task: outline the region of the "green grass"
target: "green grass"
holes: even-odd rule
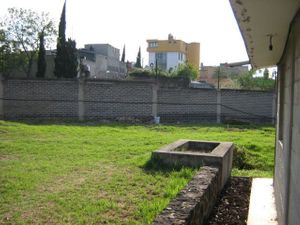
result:
[[[149,167],[151,152],[178,139],[193,139],[217,141],[233,141],[238,149],[236,154],[240,157],[234,160],[237,167],[233,171],[233,175],[246,176],[272,176],[274,144],[274,128],[266,126],[171,125],[125,125],[115,124],[107,125],[83,123],[51,124],[31,124],[0,121],[0,224],[150,224],[154,218],[187,183],[196,171],[192,169],[186,168],[169,170],[155,166]]]

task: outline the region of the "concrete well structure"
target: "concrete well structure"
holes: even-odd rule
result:
[[[220,191],[227,181],[230,176],[232,167],[233,154],[234,146],[232,142],[214,142],[195,140],[186,140],[182,139],[177,141],[162,148],[152,153],[153,160],[158,160],[162,163],[166,165],[173,166],[184,166],[197,167],[208,166],[212,167],[219,168],[221,175],[221,182]]]

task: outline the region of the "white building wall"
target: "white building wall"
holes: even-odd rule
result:
[[[168,52],[167,55],[167,70],[169,70],[171,68],[175,69],[177,68],[179,63],[180,63],[178,59],[178,52]]]
[[[149,66],[150,66],[152,62],[155,68],[155,53],[153,52],[149,52]]]
[[[300,224],[299,202],[300,202],[300,178],[299,174],[300,168],[300,102],[300,21],[300,12],[292,22],[289,36],[282,60],[279,64],[279,90],[278,94],[279,98],[278,107],[279,110],[277,122],[276,152],[275,157],[275,168],[274,183],[275,197],[277,209],[278,221],[278,225],[296,225]]]
[[[167,55],[167,70],[169,70],[171,68],[175,69],[179,66],[177,65],[184,63],[186,61],[186,57],[185,54],[178,52],[168,52]],[[181,57],[180,55],[181,53]]]
[[[166,52],[167,58],[167,71],[171,68],[175,69],[179,66],[177,65],[184,63],[186,60],[186,55],[182,53],[176,52]],[[155,68],[155,53],[153,52],[149,52],[149,66],[150,66],[152,62]],[[180,58],[179,54],[182,54]]]

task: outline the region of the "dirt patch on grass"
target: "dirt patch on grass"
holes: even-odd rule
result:
[[[33,208],[28,208],[20,214],[20,219],[22,222],[23,223],[35,225],[36,224],[49,224],[47,225],[53,224],[57,224],[56,218],[52,217],[51,213],[47,213],[45,212],[50,212],[54,210],[57,207],[55,203],[53,202],[46,202],[48,203],[40,204]]]
[[[5,161],[18,160],[18,157],[13,155],[0,155],[0,161]]]

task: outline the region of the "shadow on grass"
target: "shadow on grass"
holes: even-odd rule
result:
[[[115,127],[120,127],[124,128],[137,125],[143,125],[142,123],[136,123],[116,122],[108,122],[104,120],[98,120],[100,121],[94,120],[90,120],[80,121],[76,119],[31,119],[25,118],[27,119],[6,120],[4,121],[11,122],[22,123],[22,124],[39,126],[39,125],[43,126],[44,125],[54,125],[71,126],[92,127],[98,126]],[[149,124],[145,123],[144,125],[149,125]]]
[[[175,171],[179,172],[180,171],[185,168],[194,169],[198,169],[200,168],[196,168],[188,167],[177,164],[172,165],[172,166],[164,164],[160,159],[154,158],[152,157],[142,166],[141,167],[145,172],[149,174],[154,174],[161,173],[165,175],[166,175]]]
[[[174,127],[190,128],[198,127],[201,128],[207,127],[214,128],[225,128],[226,131],[243,131],[244,129],[253,130],[257,130],[262,129],[264,130],[275,126],[271,124],[243,124],[235,123],[237,124],[225,123],[221,124],[211,123],[173,123],[153,124],[150,120],[140,121],[136,121],[130,122],[126,121],[106,120],[107,119],[99,120],[90,120],[78,121],[77,117],[73,118],[52,118],[54,119],[37,118],[10,119],[4,121],[22,123],[28,125],[53,125],[74,126],[91,127],[95,126],[118,127],[124,128],[134,126],[143,126],[151,128],[157,128],[159,132],[162,126],[167,126],[170,128]]]

